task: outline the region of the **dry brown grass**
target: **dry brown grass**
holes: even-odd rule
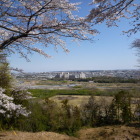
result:
[[[89,128],[83,129],[78,132],[77,131],[78,138],[73,137],[69,137],[69,136],[56,133],[52,132],[41,132],[33,133],[25,132],[15,131],[17,132],[12,131],[0,132],[0,140],[140,140],[140,127],[120,126],[103,126],[105,127]]]
[[[79,106],[84,104],[87,103],[90,97],[90,96],[75,95],[58,95],[56,96],[49,98],[57,103],[59,104],[57,105],[61,105],[61,102],[66,99],[70,101],[69,102],[70,105]],[[111,103],[111,102],[113,98],[114,97],[104,96],[94,96],[96,101],[98,102],[99,100],[99,102],[103,100],[105,100],[107,102]]]
[[[69,81],[58,81],[48,80],[44,81],[40,80],[21,80],[24,81],[25,86],[26,85],[30,84],[28,85],[51,85],[49,86],[58,85],[66,85],[73,84],[77,84],[82,86],[82,88],[89,88],[104,87],[116,88],[125,87],[131,87],[136,88],[140,87],[140,83],[95,83],[85,82]]]
[[[140,140],[140,128],[135,127],[121,126],[107,126],[103,127],[93,128],[85,129],[81,130],[78,132],[80,140]]]
[[[66,136],[68,135],[64,135],[52,132],[40,132],[34,133],[28,132],[12,131],[7,131],[5,132],[0,132],[0,140],[78,140],[77,138]]]

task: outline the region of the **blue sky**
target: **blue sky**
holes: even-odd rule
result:
[[[52,56],[52,58],[45,58],[39,54],[35,54],[28,57],[31,61],[32,62],[27,62],[26,60],[15,54],[10,57],[9,56],[9,61],[12,67],[19,68],[23,69],[26,72],[39,72],[54,71],[58,71],[63,70],[61,71],[70,70],[104,70],[125,69],[138,69],[138,67],[137,56],[135,55],[136,51],[135,49],[131,49],[131,43],[132,43],[134,39],[139,38],[140,34],[140,33],[135,34],[129,37],[126,36],[128,35],[123,35],[122,32],[123,30],[127,30],[130,28],[127,20],[123,20],[119,23],[120,27],[115,27],[109,28],[104,25],[106,24],[101,24],[95,27],[96,29],[100,31],[100,34],[96,36],[95,37],[93,42],[83,41],[79,42],[80,46],[79,47],[77,43],[72,43],[68,38],[67,41],[67,47],[70,51],[70,53],[65,53],[62,48],[59,48],[57,53],[55,50],[52,46],[47,48],[46,51],[48,54]],[[87,15],[90,9],[90,7],[83,5],[82,6],[82,14],[80,14],[80,16]],[[86,1],[89,2],[90,0]]]

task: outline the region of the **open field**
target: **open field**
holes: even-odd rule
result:
[[[24,80],[18,85],[25,86],[26,86],[32,89],[63,89],[80,88],[89,88],[106,89],[113,89],[111,88],[120,89],[140,89],[140,83],[99,83],[89,82],[85,82],[69,81],[58,81],[48,80],[44,81],[40,80]]]
[[[56,102],[57,104],[58,102],[58,106],[59,104],[60,106],[62,101],[67,99],[69,102],[67,102],[71,105],[75,106],[79,106],[83,105],[87,103],[90,97],[91,96],[86,96],[78,95],[80,96],[76,95],[59,95],[55,96],[50,98],[50,99]],[[93,96],[95,97],[95,101],[100,102],[98,103],[104,102],[108,104],[110,104],[113,98],[114,97],[100,96]]]
[[[30,89],[28,90],[32,93],[33,97],[39,98],[43,99],[51,97],[58,95],[76,95],[89,96],[93,95],[94,96],[113,96],[119,92],[119,91],[123,89],[114,89],[116,88],[109,89],[105,89],[89,88],[72,88],[70,89],[55,89],[51,90],[47,89]],[[140,97],[140,90],[136,88],[132,89],[124,89],[127,91],[132,95],[130,96],[136,97]]]
[[[107,101],[105,102],[111,102],[114,95],[118,93],[120,90],[124,90],[129,91],[130,94],[134,97],[140,97],[140,83],[94,83],[84,82],[62,81],[47,81],[52,85],[37,85],[36,84],[37,88],[41,87],[45,87],[45,90],[44,88],[38,89],[34,88],[35,89],[29,89],[33,96],[34,97],[41,99],[49,98],[59,104],[64,100],[68,98],[69,104],[79,106],[82,104],[87,103],[90,96],[92,95],[96,97],[96,99],[105,100]],[[53,85],[54,84],[59,84],[57,85]],[[34,87],[36,86],[34,85],[33,85]],[[45,82],[47,82],[46,80]],[[47,87],[49,86],[49,88]]]
[[[95,100],[95,102],[101,105],[110,105],[113,99],[115,94],[119,92],[115,91],[116,92],[108,92],[108,93],[103,91],[99,92],[97,92],[89,90],[85,89],[87,90],[47,90],[37,89],[33,89],[35,90],[30,90],[32,91],[34,96],[38,101],[39,103],[44,102],[44,99],[48,98],[58,104],[58,106],[61,106],[63,101],[66,100],[67,100],[69,105],[80,107],[81,107],[85,104],[87,104],[91,95],[94,96]],[[136,106],[136,103],[140,102],[140,96],[135,97],[135,96],[131,98],[131,104],[132,110],[135,110]]]
[[[100,92],[97,90],[82,89],[69,89],[63,90],[65,89],[60,90],[56,89],[58,90],[53,90],[39,89],[31,89],[29,90],[32,94],[34,98],[35,97],[43,99],[58,95],[86,95],[84,96],[91,95],[102,95],[103,93],[104,92]]]
[[[27,87],[34,97],[40,98],[43,99],[58,95],[82,95],[91,96],[89,95],[98,96],[112,96],[119,92],[117,91],[124,90],[129,91],[129,93],[133,96],[140,97],[140,83],[100,83],[86,82],[68,81],[62,81],[44,80],[46,81],[40,80],[31,80],[29,81],[25,80],[24,83],[21,84],[21,86]]]

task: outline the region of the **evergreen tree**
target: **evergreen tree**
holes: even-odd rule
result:
[[[2,53],[0,53],[0,87],[6,89],[6,90],[10,88],[11,86],[11,79],[12,79],[9,69],[9,65],[6,59],[6,55]]]

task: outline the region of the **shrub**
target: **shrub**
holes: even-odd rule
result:
[[[99,115],[100,113],[100,107],[96,101],[94,96],[91,96],[89,99],[88,103],[83,106],[82,109],[82,120],[84,125],[95,126],[96,126],[100,117]]]
[[[117,94],[116,94],[113,101],[116,107],[117,115],[117,119],[123,122],[124,123],[129,123],[131,120],[132,115],[131,108],[131,97],[128,91],[121,91]]]
[[[7,62],[5,57],[7,57],[5,55],[0,53],[0,59],[4,59],[6,60],[1,62],[0,60],[0,87],[6,89],[6,90],[10,88],[11,88],[11,82],[12,78],[9,71],[9,66],[8,62]]]
[[[5,90],[1,88],[0,89],[0,113],[1,123],[1,127],[3,127],[8,126],[8,127],[14,124],[16,119],[20,117],[21,115],[24,116],[28,116],[30,112],[27,111],[25,107],[24,107],[20,104],[16,104],[13,102],[14,100],[13,98],[8,96],[5,94],[4,93]]]
[[[6,55],[1,52],[0,53],[0,116],[1,120],[0,123],[1,127],[5,128],[9,128],[10,126],[14,126],[17,119],[24,116],[27,117],[30,113],[30,112],[26,110],[25,103],[26,102],[27,104],[27,98],[29,98],[29,93],[25,90],[16,89],[12,89],[12,84],[11,79],[12,81],[12,76],[10,74],[8,61],[7,63],[6,59]],[[23,103],[24,101],[24,105]]]

